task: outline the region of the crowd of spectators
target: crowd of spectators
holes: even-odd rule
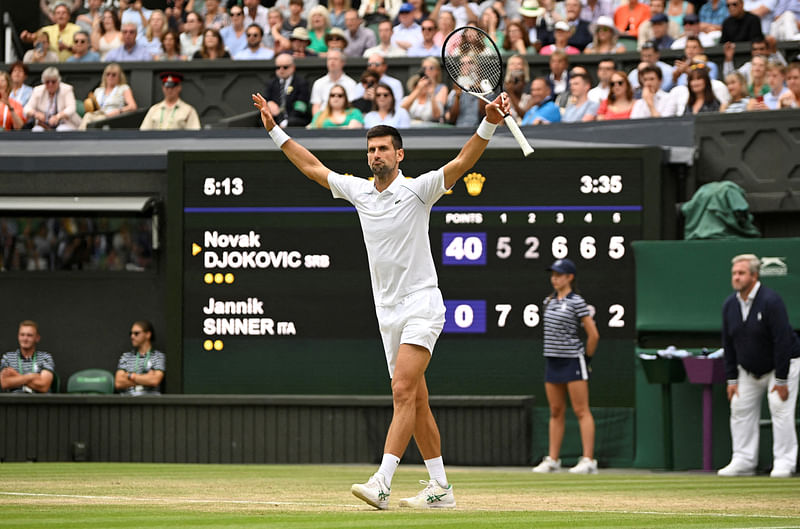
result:
[[[54,271],[58,270],[143,271],[151,268],[153,263],[152,228],[150,219],[96,218],[74,218],[70,217],[50,218],[7,218],[0,218],[0,251],[2,255],[0,271]]]
[[[272,112],[285,125],[318,128],[365,126],[365,117],[374,111],[368,122],[393,122],[404,126],[473,125],[481,119],[484,103],[444,84],[438,59],[444,38],[453,28],[469,24],[484,29],[508,61],[504,89],[510,94],[514,117],[524,126],[556,122],[659,117],[706,112],[729,112],[799,107],[798,64],[788,62],[776,48],[779,41],[800,40],[800,1],[791,0],[488,0],[478,3],[467,0],[362,0],[356,5],[347,0],[173,0],[165,10],[145,8],[140,0],[60,0],[44,4],[47,23],[35,32],[22,31],[19,38],[33,46],[0,80],[0,109],[3,129],[65,130],[84,129],[92,122],[136,110],[136,102],[120,65],[130,61],[275,60],[275,82],[266,91]],[[39,87],[26,85],[27,63],[108,62],[96,89],[87,94],[75,94],[52,64],[44,70]],[[420,72],[410,77],[406,86],[385,74],[387,57],[420,57]],[[318,79],[299,79],[294,63],[307,57],[325,57],[327,73]],[[357,82],[343,71],[350,57],[367,59],[367,72],[377,73],[377,80]],[[595,72],[569,68],[569,57],[582,53],[603,56]],[[531,79],[526,57],[537,54],[549,56],[550,74]],[[628,72],[620,70],[614,55],[636,50],[640,53],[640,65]],[[705,47],[724,45],[723,71],[704,54]],[[751,46],[752,60],[737,67],[733,61],[737,47]],[[662,50],[683,50],[683,56],[669,64],[659,59]],[[386,106],[380,83],[392,89],[393,108]]]

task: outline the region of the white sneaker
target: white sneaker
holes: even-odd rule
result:
[[[378,509],[384,510],[388,509],[388,500],[390,493],[390,488],[386,486],[385,481],[382,474],[375,473],[365,484],[353,484],[351,487],[351,492],[360,499]]]
[[[577,464],[573,467],[569,469],[569,472],[575,474],[597,474],[598,470],[597,463],[597,459],[592,459],[585,457],[581,457]]]
[[[546,456],[537,466],[533,467],[532,471],[536,473],[550,473],[559,471],[561,468],[561,459],[553,460],[550,456]]]
[[[718,470],[717,475],[725,477],[748,476],[752,476],[755,474],[754,469],[746,466],[742,463],[737,460],[732,460],[728,465]]]
[[[786,469],[777,468],[773,468],[770,473],[770,477],[775,478],[789,478],[792,476],[792,472],[790,470]]]
[[[441,486],[436,480],[426,481],[421,479],[419,483],[427,486],[414,497],[406,498],[400,500],[400,507],[417,508],[456,508],[456,503],[454,497],[452,484],[449,484],[446,488]]]

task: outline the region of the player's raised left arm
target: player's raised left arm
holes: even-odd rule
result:
[[[276,124],[265,99],[261,94],[257,93],[252,95],[254,106],[259,109],[263,125],[275,142],[280,142],[279,146],[290,161],[305,175],[325,188],[330,189],[328,182],[328,175],[331,171],[320,160],[304,147],[287,136]],[[284,140],[280,139],[282,134]]]
[[[453,186],[463,174],[475,165],[483,153],[496,126],[502,122],[505,114],[509,112],[509,104],[507,95],[503,92],[493,101],[486,105],[486,116],[476,132],[467,142],[456,157],[444,166],[444,184],[447,189]]]

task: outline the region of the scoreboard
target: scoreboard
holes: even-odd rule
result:
[[[388,378],[375,316],[366,255],[357,214],[348,202],[331,198],[330,192],[304,177],[278,151],[258,153],[170,153],[169,231],[172,325],[169,347],[180,356],[182,383],[185,393],[386,393]],[[547,268],[555,259],[568,257],[578,265],[577,288],[591,306],[601,337],[599,353],[607,354],[608,384],[620,384],[615,378],[633,369],[612,356],[631,349],[635,337],[634,272],[631,242],[657,230],[660,150],[647,148],[589,149],[539,149],[531,159],[524,159],[514,150],[491,150],[433,206],[430,218],[430,242],[446,307],[446,321],[428,377],[439,382],[440,393],[483,394],[530,393],[541,373],[542,300],[551,292]],[[408,148],[402,170],[408,178],[441,166],[454,152]],[[364,150],[316,153],[327,166],[338,172],[369,175]]]

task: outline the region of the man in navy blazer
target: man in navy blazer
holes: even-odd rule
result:
[[[727,393],[731,408],[730,423],[733,451],[731,462],[717,473],[721,476],[753,475],[758,461],[759,423],[762,399],[766,392],[772,420],[774,460],[770,477],[790,477],[796,469],[798,446],[795,424],[795,410],[798,394],[798,380],[800,376],[800,340],[790,325],[786,308],[780,296],[759,282],[759,258],[752,254],[741,254],[732,259],[732,286],[736,292],[727,298],[723,306],[723,327],[722,338],[725,356],[726,375],[728,380]]]
[[[281,53],[275,58],[276,77],[267,84],[264,96],[275,121],[282,127],[305,127],[311,120],[310,90],[308,82],[301,76],[297,74],[293,56],[289,53]],[[282,82],[284,86],[285,96],[282,102]]]

